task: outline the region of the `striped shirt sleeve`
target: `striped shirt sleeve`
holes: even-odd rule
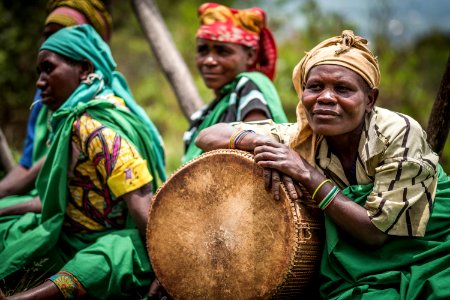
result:
[[[382,155],[382,159],[375,169],[374,184],[374,190],[367,200],[366,208],[373,224],[382,231],[391,235],[406,236],[424,236],[432,208],[437,184],[437,168],[438,158],[426,142],[426,135],[418,123],[409,117],[399,114],[395,126],[390,126],[382,132],[378,132],[379,136],[384,136],[389,143]]]
[[[264,96],[257,86],[252,81],[245,77],[243,77],[239,82],[236,88],[238,92],[237,98],[239,99],[236,109],[236,120],[240,121],[244,120],[247,115],[251,112],[255,110],[259,110],[266,115],[267,118],[270,119],[271,115],[269,110]]]

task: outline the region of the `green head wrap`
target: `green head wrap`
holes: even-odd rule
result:
[[[95,72],[103,77],[106,85],[111,85],[116,65],[109,46],[102,39],[92,26],[85,24],[83,25],[73,26],[64,28],[58,31],[48,38],[42,45],[40,50],[48,50],[65,56],[77,61],[85,59],[89,60],[94,66]]]
[[[85,103],[96,97],[113,93],[115,95],[123,99],[127,107],[145,123],[149,128],[158,158],[159,163],[158,168],[159,173],[164,174],[164,156],[163,143],[160,134],[143,109],[135,101],[125,79],[121,73],[115,70],[116,64],[112,56],[111,50],[108,45],[94,29],[91,25],[84,24],[64,28],[51,35],[41,46],[40,51],[47,50],[63,55],[77,61],[85,59],[89,60],[94,66],[94,72],[89,75],[87,80],[83,81],[67,100],[57,111],[74,108],[80,103]],[[53,117],[52,126],[56,129],[61,120]]]

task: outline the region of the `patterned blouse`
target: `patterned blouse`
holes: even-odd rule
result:
[[[368,215],[374,225],[382,231],[391,235],[404,236],[424,236],[426,228],[432,209],[438,178],[437,174],[438,158],[437,154],[433,152],[426,140],[426,134],[420,125],[411,117],[384,109],[375,107],[371,114],[366,116],[364,129],[360,140],[356,165],[356,182],[361,185],[373,183],[374,187],[365,204]],[[320,171],[335,182],[341,189],[350,185],[339,160],[330,150],[324,138],[319,145],[316,154],[316,162]],[[252,129],[261,134],[267,135],[288,146],[290,137],[297,133],[297,124],[276,124],[268,120],[262,122],[238,123],[232,125],[239,129]]]
[[[75,121],[72,127],[72,140],[70,164],[68,174],[69,201],[67,206],[65,222],[66,229],[77,232],[91,232],[111,229],[124,228],[127,214],[126,204],[121,196],[151,182],[152,178],[148,170],[146,161],[142,159],[135,147],[117,133],[94,119],[87,112]],[[114,97],[116,105],[124,105],[123,100]]]

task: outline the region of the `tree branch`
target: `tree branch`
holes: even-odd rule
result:
[[[440,156],[441,156],[449,132],[450,126],[450,54],[449,56],[443,77],[431,112],[429,118],[427,129],[428,141],[435,152]]]
[[[143,30],[157,60],[166,77],[172,86],[180,106],[185,116],[189,120],[192,114],[204,104],[199,95],[191,75],[184,61],[176,48],[169,32],[166,27],[159,10],[153,0],[132,0],[133,7]]]

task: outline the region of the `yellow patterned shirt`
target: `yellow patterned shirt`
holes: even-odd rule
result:
[[[78,232],[84,232],[101,231],[111,229],[123,228],[126,220],[127,213],[126,204],[121,196],[151,182],[152,178],[147,167],[147,163],[140,155],[132,144],[117,133],[94,119],[86,112],[74,122],[72,127],[71,154],[68,175],[69,200],[66,212],[65,225],[68,230]],[[123,101],[118,98],[114,98],[115,105],[123,105]]]

